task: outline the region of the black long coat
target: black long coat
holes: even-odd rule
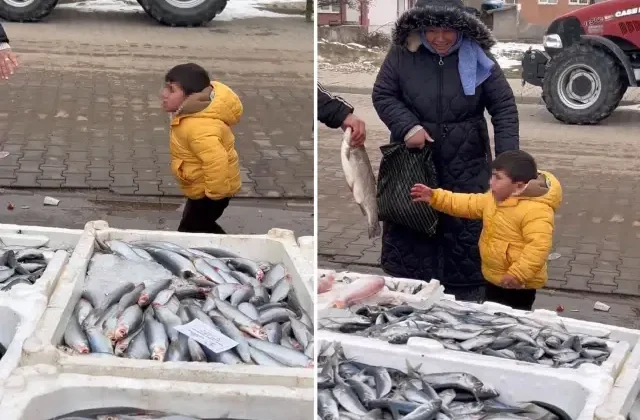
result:
[[[491,76],[477,88],[474,96],[465,96],[459,76],[457,52],[442,58],[426,49],[421,43],[419,33],[429,27],[449,27],[476,41],[487,52],[496,43],[491,32],[478,18],[455,6],[462,3],[457,0],[422,0],[418,6],[404,13],[397,21],[393,37],[393,44],[378,74],[372,93],[373,104],[380,118],[391,131],[391,142],[402,142],[407,132],[417,125],[424,127],[434,140],[434,162],[438,172],[440,187],[456,192],[479,193],[487,191],[490,174],[491,149],[488,128],[483,112],[488,111],[492,118],[496,154],[519,147],[519,128],[518,113],[513,92],[498,64],[494,66]],[[384,223],[383,230],[381,262],[383,269],[392,276],[429,280],[436,277],[448,288],[481,286],[484,282],[481,272],[478,242],[482,226],[481,221],[471,221],[440,215],[437,233],[433,238],[392,223]]]

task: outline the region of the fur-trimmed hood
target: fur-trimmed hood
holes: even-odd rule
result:
[[[420,32],[424,31],[429,27],[446,27],[459,31],[467,38],[476,42],[486,51],[496,44],[496,40],[487,26],[477,17],[467,12],[461,0],[419,0],[415,7],[403,13],[397,20],[393,33],[392,42],[396,45],[405,47],[413,52],[417,51],[422,43],[420,39]]]

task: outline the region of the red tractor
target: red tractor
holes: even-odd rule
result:
[[[544,51],[528,49],[522,60],[522,82],[542,87],[542,96],[548,110],[560,121],[570,124],[596,124],[610,116],[620,103],[628,87],[638,87],[640,80],[640,0],[608,0],[589,5],[557,18],[550,25],[543,40]]]

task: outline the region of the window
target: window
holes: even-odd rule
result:
[[[318,13],[340,13],[341,11],[340,5],[340,1],[338,0],[329,1],[325,0],[326,1],[321,1],[320,5],[318,7]]]
[[[569,5],[588,5],[590,4],[590,0],[569,0]]]
[[[538,4],[545,5],[556,5],[558,4],[558,0],[538,0]]]
[[[518,0],[505,0],[505,5],[516,5],[518,2]]]

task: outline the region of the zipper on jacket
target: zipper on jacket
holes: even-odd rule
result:
[[[439,65],[438,78],[438,87],[437,110],[437,116],[438,120],[437,122],[438,128],[441,132],[441,137],[444,138],[442,131],[441,125],[442,121],[442,98],[443,94],[444,64],[443,57],[439,55],[438,67]]]

